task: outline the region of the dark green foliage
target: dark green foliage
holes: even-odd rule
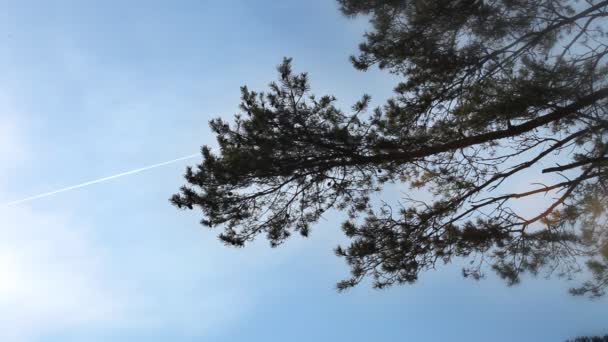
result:
[[[565,341],[568,342],[608,342],[608,335],[606,335],[602,337],[598,336],[592,337],[578,337],[572,340]]]
[[[416,281],[421,272],[458,257],[469,257],[472,265],[462,273],[479,280],[486,265],[511,284],[519,283],[522,273],[554,272],[568,277],[580,269],[576,261],[585,256],[593,278],[571,293],[600,296],[608,285],[608,190],[606,183],[608,160],[607,72],[608,38],[602,29],[606,24],[608,1],[524,0],[339,0],[344,15],[369,15],[372,26],[352,63],[362,71],[375,65],[403,78],[395,88],[395,96],[382,107],[368,111],[370,98],[366,95],[347,112],[336,107],[333,96],[310,96],[307,74],[293,74],[289,58],[278,67],[279,83],[271,83],[268,91],[260,94],[243,87],[241,110],[232,123],[217,119],[210,123],[220,145],[217,154],[203,146],[203,163],[185,173],[188,184],[171,199],[176,206],[203,210],[203,225],[224,227],[220,237],[227,244],[241,246],[263,233],[275,247],[295,232],[305,236],[326,211],[336,209],[348,212],[349,220],[341,227],[352,243],[335,251],[351,266],[352,277],[337,284],[340,290],[353,286],[369,275],[377,288]],[[389,182],[403,183],[432,193],[433,201],[404,198],[399,206],[374,206],[370,199]],[[534,169],[543,164],[542,174],[561,174],[561,180],[550,184],[538,184],[523,192],[508,192],[499,186],[518,174]],[[554,202],[527,219],[512,207],[518,199],[545,195]]]

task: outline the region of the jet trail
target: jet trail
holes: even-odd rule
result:
[[[5,206],[12,206],[20,204],[64,192],[111,180],[125,176],[134,174],[138,173],[163,166],[185,160],[200,156],[200,154],[193,154],[168,161],[147,166],[129,171],[124,172],[114,175],[98,179],[75,185],[44,193],[32,196],[22,199],[11,202],[5,204]]]

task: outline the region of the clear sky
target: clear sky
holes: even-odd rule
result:
[[[528,278],[522,285],[509,288],[493,276],[478,283],[461,278],[458,264],[422,276],[418,284],[375,291],[365,284],[340,295],[334,290],[335,282],[348,274],[347,266],[331,251],[343,238],[337,228],[342,216],[331,213],[315,227],[309,240],[295,238],[279,249],[270,249],[263,239],[244,249],[226,248],[217,241],[215,234],[199,225],[200,214],[175,210],[167,200],[181,186],[184,167],[198,160],[185,161],[0,210],[0,341],[517,341],[562,341],[575,335],[608,333],[608,301],[569,297],[565,290],[576,283]],[[238,109],[240,85],[261,90],[276,77],[274,68],[285,55],[293,57],[296,71],[308,71],[315,94],[335,94],[346,108],[364,93],[372,94],[376,106],[389,96],[395,81],[380,71],[360,72],[351,67],[347,57],[355,52],[366,21],[343,18],[333,0],[285,1],[22,1],[2,1],[0,20],[0,203],[7,202],[195,153],[202,144],[215,144],[206,122],[216,116],[230,118]]]

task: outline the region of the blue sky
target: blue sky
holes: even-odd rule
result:
[[[176,211],[167,201],[181,184],[187,161],[0,210],[0,341],[391,341],[395,340],[430,341],[560,341],[576,335],[608,333],[607,299],[592,301],[568,296],[565,289],[574,284],[533,278],[511,289],[493,277],[478,283],[461,278],[458,264],[424,274],[418,284],[376,291],[364,285],[339,295],[334,289],[335,281],[347,275],[347,267],[331,251],[343,238],[337,228],[342,216],[332,213],[319,223],[308,240],[295,238],[279,249],[271,249],[261,240],[242,250],[223,247],[213,233],[198,225],[199,213]],[[2,203],[197,152],[201,144],[215,144],[206,123],[215,116],[230,118],[238,109],[240,85],[262,90],[275,76],[274,66],[285,56],[293,56],[295,70],[308,71],[315,94],[335,94],[346,108],[364,92],[372,95],[377,106],[390,94],[394,81],[383,72],[357,72],[348,64],[348,56],[355,52],[366,22],[342,17],[333,1],[56,1],[2,1],[0,18],[0,199]]]

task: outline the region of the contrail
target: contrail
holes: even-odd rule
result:
[[[138,173],[170,164],[189,159],[199,156],[201,154],[193,154],[168,161],[147,166],[129,171],[124,172],[114,175],[94,180],[75,185],[44,193],[32,196],[22,199],[7,203],[3,206],[12,206],[20,204],[64,192],[84,187],[118,178],[125,176],[134,174]]]

